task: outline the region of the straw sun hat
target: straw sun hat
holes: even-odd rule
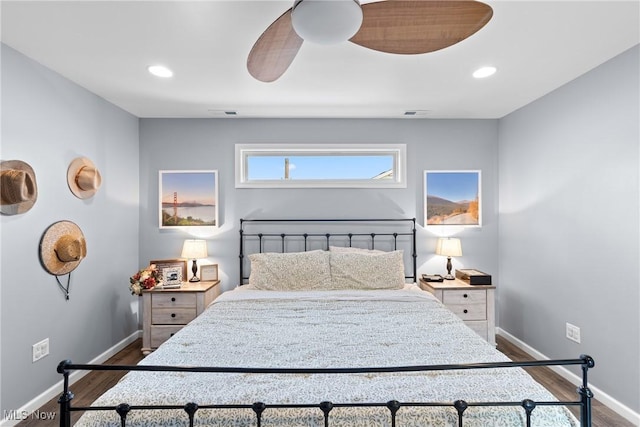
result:
[[[80,228],[74,223],[70,221],[60,221],[53,224],[45,231],[40,244],[40,255],[43,266],[49,273],[57,276],[69,273],[75,269],[86,255],[86,242],[83,234]]]
[[[74,195],[81,199],[86,199],[94,196],[101,185],[102,181],[101,174],[90,159],[83,157],[78,157],[71,162],[68,168],[67,177],[68,186]]]
[[[36,202],[38,193],[35,173],[30,165],[20,160],[0,161],[0,213],[8,215],[13,215],[27,212]]]

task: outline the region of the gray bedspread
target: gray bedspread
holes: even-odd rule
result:
[[[509,360],[476,334],[432,296],[413,285],[407,285],[404,290],[287,292],[259,291],[244,287],[223,294],[206,311],[140,363],[154,365],[309,368],[395,366],[503,361]],[[112,405],[125,402],[131,405],[162,404],[195,402],[201,404],[249,404],[256,401],[268,403],[371,402],[386,402],[393,399],[403,402],[452,402],[458,399],[469,401],[520,401],[527,398],[539,401],[555,400],[551,394],[536,382],[521,368],[510,368],[422,373],[334,374],[295,375],[273,374],[238,374],[131,372],[93,404]],[[454,408],[424,408],[402,407],[398,413],[398,427],[457,426],[457,417]],[[512,427],[524,424],[524,409],[472,407],[465,412],[464,426]],[[390,426],[390,419],[387,408],[336,408],[331,413],[331,426]],[[323,426],[322,413],[316,409],[266,409],[262,426]],[[196,413],[196,426],[255,426],[255,416],[251,410],[238,409],[213,411],[202,409]],[[131,411],[127,426],[187,426],[184,410]],[[561,427],[578,425],[565,407],[539,407],[534,410],[533,426]],[[119,416],[110,412],[87,412],[76,426],[119,426]]]

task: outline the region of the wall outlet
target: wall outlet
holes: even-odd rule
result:
[[[577,343],[581,343],[580,329],[579,327],[574,325],[570,323],[566,323],[566,338],[573,341]]]
[[[32,361],[35,362],[41,359],[49,354],[49,339],[47,338],[37,343],[32,345]]]

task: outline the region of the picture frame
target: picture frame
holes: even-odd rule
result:
[[[166,269],[179,268],[181,273],[182,280],[187,277],[187,260],[183,259],[168,259],[166,260],[151,260],[149,264],[155,264],[158,271],[163,279],[164,281],[164,270]]]
[[[182,229],[192,227],[218,227],[219,217],[218,195],[219,191],[218,170],[159,170],[159,205],[158,209],[159,215],[159,228],[163,229],[172,228]]]
[[[162,273],[163,277],[163,287],[171,286],[176,285],[181,285],[183,280],[182,270],[181,267],[168,267],[163,269]]]
[[[200,281],[213,281],[218,280],[218,264],[209,264],[205,265],[200,265]]]
[[[452,226],[461,227],[482,227],[482,221],[481,170],[451,170],[433,171],[425,170],[423,179],[424,189],[424,227]]]

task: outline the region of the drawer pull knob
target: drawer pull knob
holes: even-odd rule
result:
[[[175,302],[176,300],[175,296],[174,298],[173,296],[171,299],[172,302]]]
[[[175,318],[176,316],[175,312],[174,314],[173,312],[171,315],[172,318]]]
[[[466,314],[469,312],[467,311],[469,310],[465,309],[462,311]]]
[[[464,293],[466,294],[463,294],[464,299],[465,298],[468,298],[468,294]]]

